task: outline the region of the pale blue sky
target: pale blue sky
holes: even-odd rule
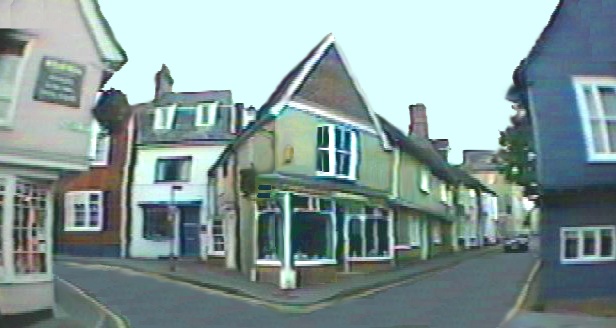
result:
[[[527,54],[548,20],[559,0],[478,0],[324,1],[318,0],[304,1],[276,0],[243,1],[229,0],[218,1],[190,0],[163,1],[141,0],[99,0],[103,12],[129,58],[127,65],[106,84],[127,93],[130,103],[151,101],[154,91],[153,76],[163,63],[167,64],[175,81],[174,91],[232,90],[234,101],[260,107],[284,76],[328,33],[334,33],[337,43],[344,53],[372,108],[406,132],[409,123],[408,105],[420,102],[427,106],[430,138],[449,138],[452,150],[450,157],[451,163],[460,163],[463,149],[497,149],[498,132],[509,124],[508,118],[513,112],[504,97],[514,69]]]

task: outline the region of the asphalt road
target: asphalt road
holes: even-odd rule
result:
[[[110,310],[125,316],[134,328],[173,327],[333,327],[409,328],[414,327],[495,328],[514,304],[534,261],[533,253],[518,253],[506,254],[499,252],[472,259],[418,281],[402,285],[362,298],[348,300],[308,314],[291,314],[211,293],[202,289],[123,270],[100,267],[75,267],[60,262],[56,262],[55,271],[58,276],[78,286],[108,306]]]

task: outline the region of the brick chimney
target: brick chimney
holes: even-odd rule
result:
[[[409,134],[413,134],[422,138],[429,139],[428,126],[427,116],[426,112],[426,108],[424,104],[420,103],[409,106],[410,120],[409,130]]]
[[[154,99],[159,99],[163,94],[167,93],[172,92],[172,88],[174,81],[167,66],[163,64],[160,71],[157,72],[155,76],[155,95]]]
[[[433,146],[441,155],[445,160],[448,160],[448,153],[450,149],[449,144],[449,140],[447,139],[432,139],[431,142]]]

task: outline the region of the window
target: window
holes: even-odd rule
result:
[[[19,275],[48,273],[47,260],[48,247],[47,244],[47,205],[48,187],[18,180],[16,186],[14,198],[14,210],[13,243],[15,273]]]
[[[597,226],[595,227],[569,227],[561,228],[561,262],[565,263],[576,262],[593,261],[616,260],[615,252],[616,228],[613,226]]]
[[[283,255],[283,228],[284,224],[281,210],[277,206],[275,201],[271,200],[264,203],[258,203],[258,209],[259,213],[257,218],[258,240],[258,260],[262,263],[265,261],[270,261],[281,262]]]
[[[382,258],[386,259],[391,257],[389,250],[390,241],[389,234],[389,224],[391,223],[387,211],[379,208],[366,207],[366,214],[358,215],[351,215],[349,218],[348,232],[349,244],[349,250],[351,259],[356,258]]]
[[[295,260],[303,261],[310,260],[334,260],[333,222],[334,218],[331,200],[310,196],[292,195],[291,204],[293,211],[291,231],[292,251]]]
[[[432,240],[433,244],[437,245],[441,245],[442,243],[442,236],[441,223],[437,221],[433,221],[432,226]]]
[[[173,105],[165,107],[156,107],[154,115],[154,129],[160,130],[161,129],[171,129],[176,105]]]
[[[211,226],[212,231],[211,235],[212,237],[210,254],[215,255],[224,255],[225,248],[224,235],[224,222],[221,216],[217,216],[212,219]]]
[[[588,152],[590,159],[616,159],[616,79],[600,78],[587,78],[575,77],[574,84],[583,124],[587,147]]]
[[[416,218],[412,218],[414,219],[411,219],[410,230],[410,246],[414,248],[416,248],[420,247],[421,243],[421,223],[420,219]]]
[[[352,180],[356,179],[357,161],[358,154],[357,137],[357,132],[342,126],[327,125],[317,127],[317,175],[322,176],[333,176]]]
[[[194,127],[196,119],[196,113],[195,106],[185,106],[182,105],[175,107],[174,114],[171,125],[173,129],[182,130],[190,130]]]
[[[444,182],[440,182],[439,184],[440,188],[440,196],[441,200],[443,203],[447,203],[448,201],[448,195],[447,186]]]
[[[427,169],[423,168],[421,168],[420,173],[420,190],[426,193],[430,193],[430,173]]]
[[[96,166],[104,166],[108,164],[108,160],[110,147],[110,141],[111,137],[100,125],[96,120],[92,123],[90,153],[89,156],[91,165]]]
[[[65,193],[65,206],[64,210],[65,214],[65,218],[64,227],[65,231],[102,231],[103,209],[103,192],[99,191],[73,191]]]
[[[201,103],[196,106],[196,117],[195,126],[210,126],[215,124],[216,112],[218,104],[215,102],[211,103]]]
[[[6,35],[0,34],[0,118],[0,124],[8,124],[12,117],[12,109],[14,105],[14,95],[16,87],[19,83],[17,82],[18,74],[26,42],[9,39],[8,40]]]
[[[156,171],[155,182],[188,182],[190,179],[190,173],[192,157],[189,156],[185,157],[161,158],[157,159],[156,167]]]
[[[149,240],[160,241],[169,239],[171,235],[171,228],[169,219],[170,212],[169,208],[161,206],[159,207],[148,206],[143,208],[143,238]]]

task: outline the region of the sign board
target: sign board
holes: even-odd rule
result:
[[[81,65],[58,59],[45,56],[42,60],[37,83],[35,87],[34,98],[35,100],[59,104],[72,107],[80,107],[80,103],[82,84],[85,71],[85,67]]]

